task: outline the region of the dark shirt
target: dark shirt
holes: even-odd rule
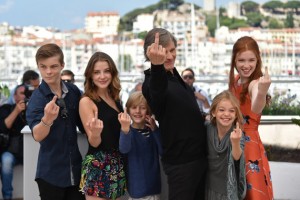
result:
[[[64,98],[65,103],[68,113],[68,117],[64,119],[61,115],[63,108],[60,108],[60,112],[57,118],[55,119],[48,135],[45,139],[40,142],[40,147],[37,166],[36,178],[40,178],[53,185],[60,187],[68,187],[74,185],[78,185],[80,180],[82,156],[80,154],[77,142],[77,133],[76,126],[78,126],[80,130],[83,130],[79,114],[79,101],[81,94],[77,86],[67,83],[61,83],[67,87],[67,92]],[[41,119],[44,115],[44,109],[47,103],[48,103],[53,99],[54,95],[47,84],[43,80],[38,89],[34,91],[29,101],[26,114],[28,124],[32,131],[33,127],[40,123]]]
[[[1,152],[6,151],[13,153],[20,162],[22,162],[23,158],[23,135],[21,131],[24,127],[26,124],[25,113],[24,111],[20,113],[14,121],[11,128],[9,130],[5,124],[5,119],[11,114],[14,109],[16,105],[16,104],[10,105],[12,104],[5,104],[0,107],[0,133],[6,134],[9,138],[7,146],[3,147],[2,145],[0,148]],[[13,149],[13,145],[15,145],[14,147]]]
[[[98,118],[102,120],[104,125],[103,129],[101,133],[101,144],[96,148],[95,148],[90,145],[89,146],[88,154],[92,154],[100,150],[106,150],[104,151],[115,149],[113,150],[118,150],[119,148],[119,144],[120,130],[121,126],[119,122],[118,117],[119,112],[123,112],[123,109],[119,101],[115,101],[116,105],[119,110],[119,111],[118,111],[108,105],[105,101],[101,99],[101,101],[95,101],[95,103],[98,109]]]
[[[159,129],[154,130],[154,133],[148,129],[136,129],[131,126],[128,135],[121,131],[120,140],[120,151],[126,155],[127,161],[127,183],[128,191],[129,195],[133,198],[140,198],[151,195],[156,195],[161,193],[161,180],[160,173],[159,156],[161,153],[161,145]],[[143,134],[147,132],[149,134]]]
[[[162,144],[163,150],[162,160],[167,163],[172,164],[177,164],[189,162],[202,159],[206,161],[206,129],[204,125],[204,121],[194,95],[192,89],[186,85],[175,68],[174,67],[173,74],[164,70],[164,65],[156,66],[151,65],[151,70],[145,70],[145,79],[142,91],[154,114],[159,123],[159,127],[161,131]]]

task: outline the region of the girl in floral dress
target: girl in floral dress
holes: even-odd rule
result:
[[[110,56],[102,52],[96,52],[89,60],[85,73],[85,82],[84,87],[85,91],[79,105],[79,113],[87,135],[89,146],[87,154],[84,159],[82,165],[80,189],[85,194],[86,200],[96,200],[119,199],[125,192],[125,185],[126,187],[123,157],[119,150],[119,144],[120,130],[121,126],[118,120],[119,113],[123,111],[120,101],[119,95],[121,88],[117,69],[113,61]]]
[[[237,40],[233,47],[229,83],[229,88],[240,101],[240,106],[244,119],[245,147],[244,153],[245,153],[246,170],[247,192],[245,200],[273,200],[273,192],[270,169],[267,155],[259,135],[258,128],[260,121],[262,111],[267,102],[267,93],[271,82],[267,67],[265,69],[265,74],[262,73],[262,63],[259,48],[257,42],[251,37],[246,36]],[[235,76],[235,69],[239,73]]]

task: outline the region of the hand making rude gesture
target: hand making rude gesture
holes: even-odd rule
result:
[[[152,43],[149,47],[148,45],[147,52],[147,56],[152,64],[155,65],[160,65],[164,63],[166,59],[166,49],[160,45],[159,44],[159,33],[156,33],[155,35],[155,39],[154,43]]]
[[[126,135],[128,133],[130,129],[131,119],[129,115],[127,114],[126,108],[124,109],[124,113],[121,112],[120,114],[119,112],[118,119],[121,125],[121,127],[122,133],[123,131]]]
[[[87,128],[91,134],[92,138],[93,137],[101,136],[101,135],[103,128],[103,122],[99,119],[98,118],[98,111],[95,111],[94,114],[94,116],[88,121],[86,125],[87,125]]]
[[[267,94],[269,88],[271,83],[271,80],[268,72],[268,68],[266,66],[265,69],[265,74],[261,77],[260,78],[258,81],[258,91],[263,92],[261,93]]]
[[[235,143],[239,143],[240,141],[241,136],[242,138],[242,131],[239,126],[239,124],[240,123],[236,122],[236,126],[233,130],[230,135],[230,139],[232,144]]]
[[[57,117],[59,113],[59,107],[56,103],[56,101],[58,97],[55,95],[52,100],[48,103],[46,105],[44,109],[44,117],[43,117],[45,122],[49,124],[53,123],[53,122]]]

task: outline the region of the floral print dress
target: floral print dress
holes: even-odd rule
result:
[[[260,122],[261,114],[256,114],[251,111],[251,100],[249,94],[247,94],[245,103],[240,105],[241,110],[244,117],[244,124],[245,144],[244,155],[245,153],[246,173],[247,189],[246,200],[273,200],[273,192],[271,176],[269,164],[266,152],[265,150],[258,131],[258,127]],[[240,94],[242,90],[242,85],[238,85],[236,80],[235,89],[230,90],[236,95],[237,99],[240,99]]]
[[[122,155],[119,150],[119,144],[120,130],[121,126],[118,120],[119,111],[117,111],[113,108],[103,100],[95,103],[99,111],[97,117],[103,121],[104,127],[101,133],[101,137],[102,141],[99,147],[95,148],[89,145],[88,153],[83,160],[81,174],[80,191],[86,195],[114,200],[124,195],[126,190],[126,182],[124,164],[124,159]],[[120,111],[123,111],[122,107],[119,101],[115,103]]]

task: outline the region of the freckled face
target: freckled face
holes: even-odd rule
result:
[[[242,81],[242,82],[246,82],[254,71],[257,65],[257,59],[255,55],[252,51],[248,50],[237,54],[235,62],[236,66],[236,68],[239,74]]]

